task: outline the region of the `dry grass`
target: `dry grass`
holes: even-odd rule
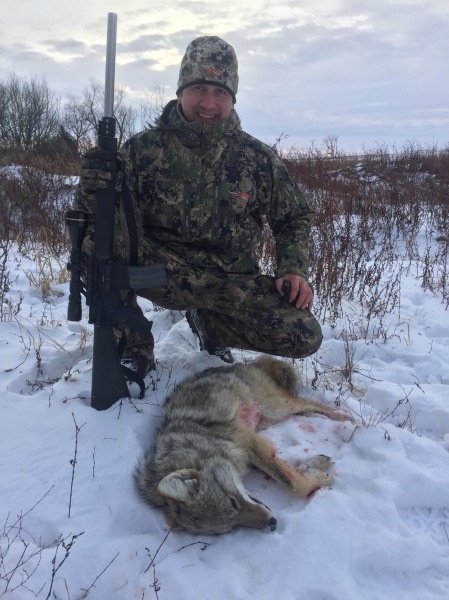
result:
[[[411,145],[402,150],[382,151],[357,156],[335,155],[330,157],[313,150],[303,154],[290,154],[286,160],[289,170],[301,187],[316,212],[311,251],[311,274],[317,299],[315,310],[320,318],[333,324],[342,314],[341,306],[344,300],[357,302],[362,305],[368,323],[373,316],[381,317],[399,308],[401,274],[411,273],[420,280],[423,288],[441,296],[446,308],[449,304],[449,284],[447,278],[447,263],[449,247],[449,151],[425,150]]]
[[[449,307],[449,286],[447,268],[449,245],[449,150],[425,149],[412,144],[400,149],[381,149],[352,157],[337,151],[335,146],[321,151],[313,148],[305,152],[291,151],[284,157],[287,167],[304,192],[315,212],[311,248],[311,282],[314,286],[316,299],[314,310],[319,320],[334,326],[344,313],[344,303],[353,302],[362,305],[364,322],[360,334],[373,337],[371,323],[375,318],[378,325],[388,315],[400,311],[401,279],[403,274],[413,274],[425,289],[440,296],[445,307]],[[6,265],[13,243],[21,255],[39,257],[38,285],[42,288],[44,295],[53,281],[61,282],[67,275],[64,265],[69,245],[63,215],[72,201],[74,191],[61,173],[61,165],[38,156],[31,161],[28,156],[27,165],[0,170],[0,298],[3,310],[12,276]],[[266,225],[259,257],[266,271],[272,272],[276,247]],[[382,334],[388,336],[387,324]]]

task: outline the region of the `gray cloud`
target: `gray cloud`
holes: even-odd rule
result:
[[[157,85],[165,87],[168,101],[175,92],[180,59],[189,41],[199,34],[219,34],[233,44],[239,57],[240,81],[237,108],[245,128],[252,134],[270,141],[285,132],[292,143],[304,145],[321,140],[329,135],[338,135],[341,144],[357,148],[384,141],[400,144],[413,138],[427,145],[436,142],[441,146],[448,145],[449,109],[449,87],[447,83],[447,57],[449,53],[449,7],[437,0],[378,0],[374,3],[360,0],[321,0],[313,4],[298,0],[278,0],[274,3],[263,0],[215,0],[188,2],[168,0],[155,11],[141,0],[134,0],[131,8],[119,6],[116,82],[128,87],[133,98],[142,97]],[[41,6],[39,14],[46,14],[43,27],[36,23],[26,36],[13,33],[24,27],[24,21],[0,22],[0,81],[11,72],[42,75],[62,94],[80,94],[90,78],[102,80],[104,67],[105,15],[118,1],[90,3],[79,0],[75,17],[52,22],[52,11]]]

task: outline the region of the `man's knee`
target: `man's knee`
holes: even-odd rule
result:
[[[291,313],[288,319],[284,320],[283,327],[282,342],[279,346],[278,354],[284,356],[292,358],[303,358],[312,355],[320,348],[323,338],[321,326],[312,314],[308,311],[296,311],[293,320]]]
[[[311,355],[318,351],[322,343],[323,339],[321,328],[318,323],[312,328],[301,323],[299,323],[298,328],[301,332],[298,344],[298,355],[294,358],[303,358]]]

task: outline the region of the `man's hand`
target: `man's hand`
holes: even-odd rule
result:
[[[288,284],[289,292],[286,299],[291,303],[295,305],[296,308],[310,310],[313,303],[314,295],[312,290],[307,282],[304,278],[297,275],[286,275],[276,279],[276,289],[281,296],[284,296],[283,285]]]
[[[117,157],[112,155],[106,151],[99,147],[93,147],[84,154],[81,160],[80,181],[80,186],[83,193],[88,194],[92,194],[101,189],[105,189],[112,176],[117,167]]]

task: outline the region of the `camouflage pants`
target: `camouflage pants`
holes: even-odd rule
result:
[[[161,260],[165,265],[169,283],[163,287],[146,290],[139,290],[138,294],[165,308],[175,310],[200,309],[198,314],[208,339],[218,346],[258,351],[264,353],[293,358],[305,357],[317,351],[322,341],[321,327],[310,311],[297,309],[279,296],[275,288],[275,281],[273,277],[257,274],[237,274],[227,273],[216,267],[197,268],[186,263],[170,253],[162,252],[158,248],[158,256],[148,256],[150,264]]]

